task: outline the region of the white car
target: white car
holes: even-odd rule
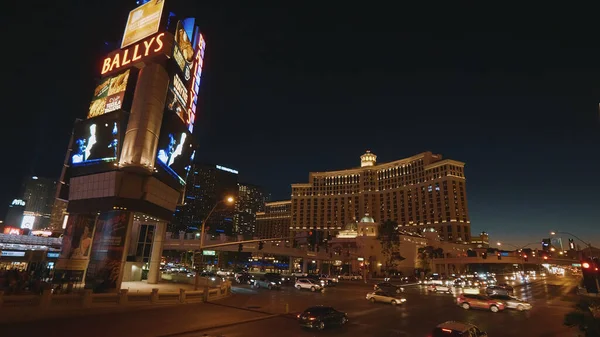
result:
[[[320,280],[323,280],[327,282],[325,283],[331,284],[338,283],[339,281],[337,277],[326,275],[328,274],[320,274],[319,276]]]
[[[382,290],[376,290],[376,291],[368,293],[365,298],[373,303],[378,302],[389,303],[395,306],[396,305],[406,302],[406,299],[397,297],[394,293],[391,294],[386,292]]]
[[[300,279],[297,279],[295,284],[295,288],[299,290],[306,289],[313,291],[313,292],[318,291],[323,289],[323,287],[318,283],[312,280],[304,278]]]
[[[429,291],[434,292],[441,292],[450,293],[452,292],[452,288],[449,286],[445,285],[433,284],[432,284],[427,287],[428,292]]]

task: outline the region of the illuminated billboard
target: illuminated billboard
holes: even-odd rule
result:
[[[114,169],[114,162],[118,159],[124,129],[126,126],[124,120],[128,114],[121,112],[114,112],[89,119],[78,122],[75,127],[72,149],[70,153],[70,166],[75,176],[84,173],[93,173],[89,169],[82,173],[79,167],[95,166],[99,164],[105,164],[106,168]],[[97,167],[94,171],[103,170]]]
[[[175,179],[177,183],[183,186],[187,177],[194,154],[194,145],[192,141],[192,136],[187,132],[186,128],[177,117],[171,114],[165,114],[161,128],[157,154],[157,167]]]
[[[188,113],[186,109],[187,103],[189,99],[189,93],[184,83],[181,79],[177,74],[173,74],[172,78],[169,85],[169,90],[167,94],[166,106],[166,110],[172,112],[177,115],[186,126],[190,123],[190,118]]]
[[[94,94],[88,113],[88,118],[96,117],[123,108],[125,96],[128,86],[131,71],[129,69],[114,76],[101,79],[100,83],[95,87]]]
[[[200,82],[202,72],[204,55],[206,44],[202,35],[203,34],[199,34],[198,43],[195,50],[196,54],[194,60],[194,64],[192,70],[192,79],[190,91],[190,95],[191,97],[188,103],[188,113],[190,117],[190,122],[188,125],[188,129],[190,133],[193,133],[193,126],[195,122],[198,96],[199,92]]]
[[[35,223],[36,217],[32,215],[24,215],[21,224],[21,229],[33,229]]]
[[[158,32],[164,6],[164,0],[152,0],[138,7],[130,12],[127,21],[121,45],[121,48],[128,46],[157,32]]]

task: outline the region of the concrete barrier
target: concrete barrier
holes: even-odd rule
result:
[[[217,287],[209,288],[207,287],[201,290],[193,291],[187,291],[181,288],[178,293],[168,292],[160,293],[158,289],[154,288],[151,292],[144,292],[130,293],[126,288],[117,293],[107,293],[93,294],[89,289],[77,294],[54,294],[49,291],[45,291],[42,295],[6,295],[0,291],[0,307],[2,311],[14,308],[35,308],[48,310],[103,307],[118,306],[125,306],[177,304],[193,303],[216,300],[231,295],[231,281],[226,281]]]

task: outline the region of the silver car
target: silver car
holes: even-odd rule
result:
[[[366,295],[366,299],[372,302],[373,303],[378,302],[389,303],[393,305],[397,305],[406,302],[406,299],[397,297],[396,298],[395,294],[388,293],[382,290],[377,290]]]
[[[519,311],[531,310],[532,306],[531,304],[525,301],[515,297],[507,295],[491,295],[490,298],[498,300],[504,302],[507,309],[515,309]]]

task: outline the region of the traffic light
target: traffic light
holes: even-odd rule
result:
[[[238,246],[238,252],[242,252],[243,248],[243,244],[240,243]]]
[[[487,253],[485,252],[483,252],[481,256],[483,260],[484,259],[487,259]]]
[[[308,232],[308,243],[311,245],[315,245],[316,243],[316,231],[312,230]]]
[[[499,251],[497,254],[497,259],[499,260],[503,259],[501,258],[501,254]]]
[[[258,250],[262,250],[264,245],[263,241],[260,241],[258,244]]]
[[[525,254],[523,254],[523,258],[525,262],[528,262],[528,256]]]
[[[595,294],[599,293],[599,286],[598,282],[599,276],[599,268],[598,261],[593,259],[587,259],[582,261],[581,265],[583,277],[583,284],[586,289],[588,293],[595,293]]]

